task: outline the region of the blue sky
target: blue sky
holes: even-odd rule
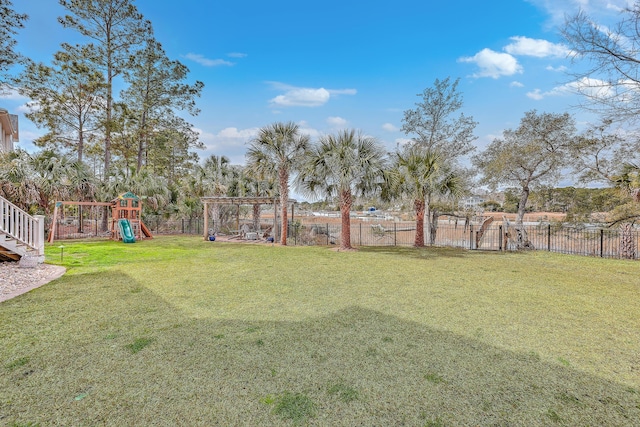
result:
[[[566,14],[574,14],[581,8],[605,22],[617,21],[619,9],[633,2],[622,0],[462,0],[333,1],[247,0],[241,2],[189,0],[179,2],[160,0],[136,0],[139,11],[152,22],[156,36],[172,59],[178,59],[190,68],[190,81],[201,80],[206,84],[198,105],[202,113],[190,119],[208,149],[198,152],[202,159],[210,154],[229,156],[233,163],[242,164],[248,142],[258,128],[276,121],[294,121],[313,137],[345,128],[355,128],[378,138],[390,150],[407,137],[400,130],[404,110],[414,107],[422,90],[431,86],[436,78],[460,78],[459,89],[464,99],[463,112],[479,122],[475,132],[479,151],[507,128],[516,127],[525,111],[572,112],[581,126],[591,118],[572,107],[579,100],[566,89],[572,84],[564,70],[572,65],[557,32]],[[35,60],[48,63],[62,42],[83,42],[76,32],[62,28],[56,18],[65,13],[55,0],[14,0],[14,9],[31,17],[17,38],[19,51]],[[33,152],[31,141],[46,132],[21,117],[19,146]],[[0,100],[0,106],[20,115],[27,100],[12,96]]]

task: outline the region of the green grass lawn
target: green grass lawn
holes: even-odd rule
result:
[[[640,263],[566,256],[542,252],[516,253],[469,252],[449,249],[363,248],[356,252],[338,252],[322,247],[287,247],[206,242],[197,237],[161,237],[128,245],[110,241],[65,243],[63,262],[57,244],[47,249],[47,261],[65,265],[69,273],[51,284],[0,304],[0,425],[21,426],[167,425],[208,426],[316,425],[321,426],[439,426],[494,425],[639,426],[640,419]]]

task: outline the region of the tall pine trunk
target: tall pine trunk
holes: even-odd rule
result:
[[[106,117],[105,134],[104,147],[105,151],[104,156],[104,169],[103,173],[105,182],[106,182],[111,164],[111,133],[112,123],[113,85],[112,87],[113,75],[112,65],[109,61],[107,72],[107,82],[106,105]]]
[[[138,148],[137,159],[137,173],[141,170],[143,164],[144,154],[145,150],[147,146],[147,135],[146,122],[147,114],[145,110],[142,115],[140,128],[142,132],[140,136]]]
[[[78,134],[77,155],[78,163],[82,163],[83,159],[84,141],[84,136],[82,118],[79,118],[78,122]]]

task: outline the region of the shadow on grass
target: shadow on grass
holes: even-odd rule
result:
[[[7,326],[0,334],[4,344],[0,351],[0,423],[79,425],[125,425],[135,419],[138,425],[446,425],[634,425],[640,417],[639,390],[581,372],[563,364],[544,361],[536,354],[520,354],[353,305],[330,316],[297,322],[191,319],[123,274],[109,273],[70,277],[57,286],[16,299],[1,307],[0,323]],[[144,342],[134,353],[130,346]]]
[[[366,246],[358,248],[360,251],[368,253],[386,254],[396,256],[420,259],[447,258],[462,258],[481,255],[486,256],[499,256],[503,254],[502,252],[492,251],[472,251],[460,248],[442,247],[427,247],[423,248],[392,246]]]

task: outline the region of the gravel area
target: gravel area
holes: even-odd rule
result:
[[[20,267],[18,262],[0,262],[0,302],[7,300],[36,288],[62,276],[66,271],[65,267],[45,264],[39,264],[35,267],[29,268]]]

